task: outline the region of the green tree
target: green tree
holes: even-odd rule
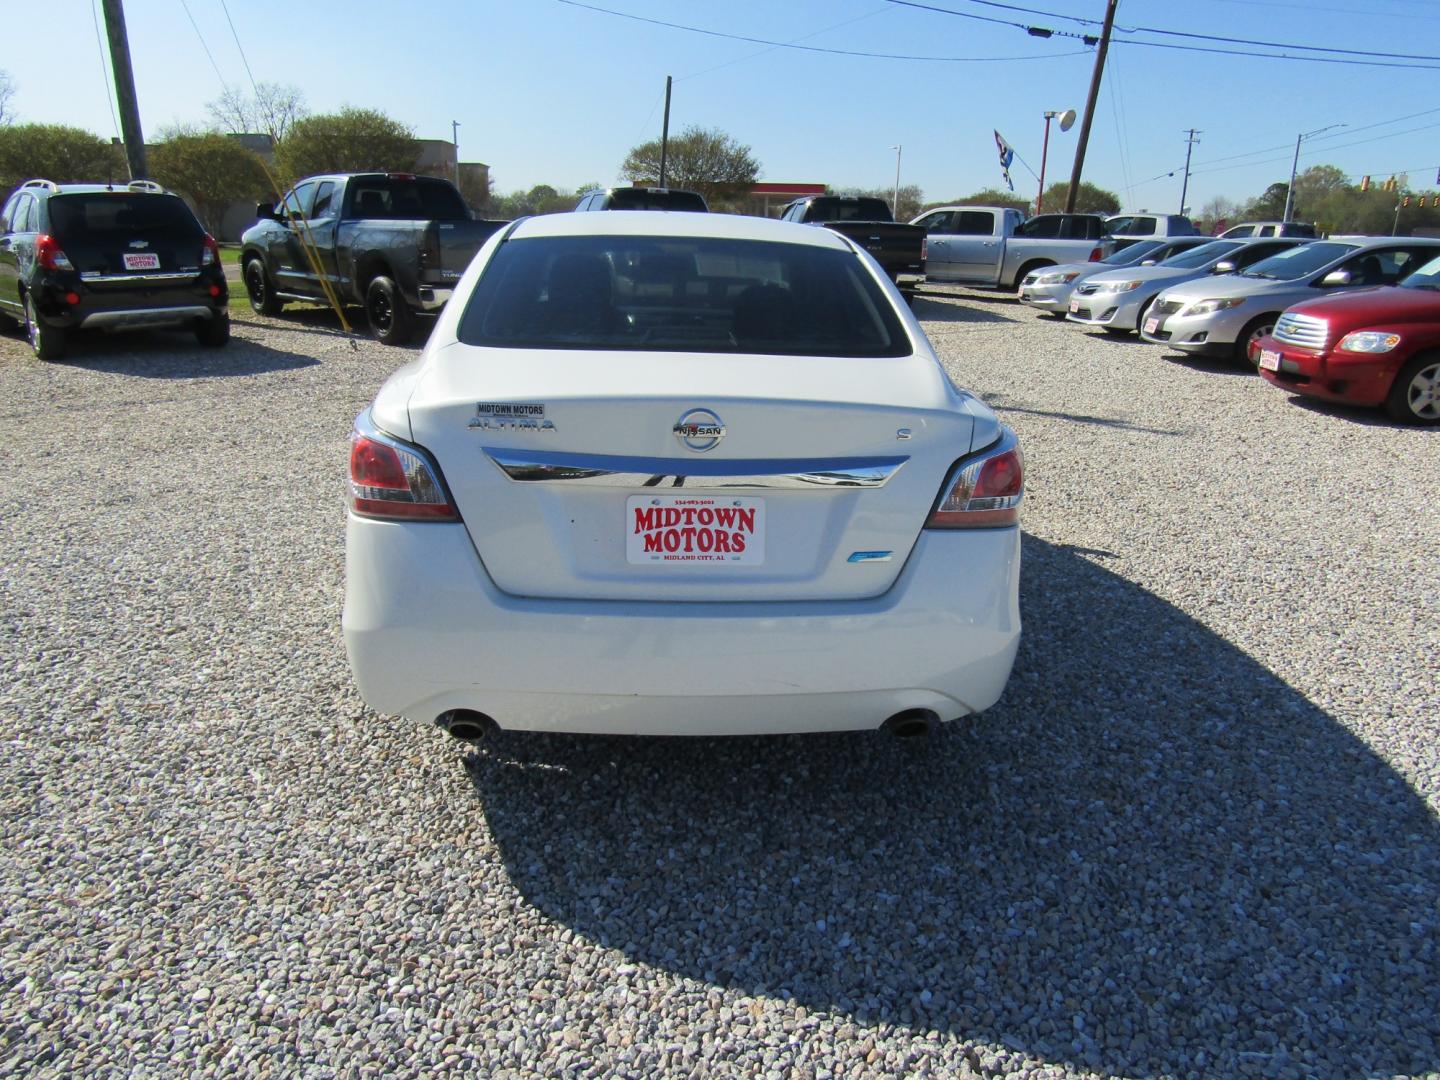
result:
[[[715,208],[735,207],[758,178],[759,166],[750,149],[722,131],[691,126],[669,140],[666,159],[666,184],[670,187],[698,191]],[[655,184],[659,182],[661,145],[658,139],[636,146],[627,155],[621,167],[621,176],[632,183]]]
[[[1288,189],[1288,183],[1277,182],[1269,185],[1263,194],[1246,205],[1242,216],[1249,220],[1280,220],[1284,213]]]
[[[946,201],[926,204],[921,208],[921,212],[943,206],[973,206],[1004,207],[1018,210],[1024,213],[1028,212],[1031,204],[1028,200],[1010,191],[988,188],[976,192],[970,195]]]
[[[26,179],[43,178],[58,182],[100,182],[129,180],[121,149],[85,130],[62,125],[40,124],[0,126],[0,191],[8,192]]]
[[[201,221],[212,234],[218,235],[221,219],[228,205],[237,201],[253,201],[268,193],[270,186],[260,159],[231,136],[213,132],[181,131],[170,132],[165,139],[149,148],[148,162],[156,180],[190,199]]]
[[[420,149],[411,129],[378,111],[345,106],[339,113],[314,115],[296,121],[277,149],[277,160],[286,178],[291,180],[317,173],[367,171],[408,171],[414,168]]]
[[[591,190],[600,185],[588,185],[573,195],[560,192],[551,185],[539,184],[526,191],[517,191],[494,199],[486,211],[501,217],[511,218],[569,211],[574,208],[581,192]]]
[[[1121,203],[1119,197],[1114,193],[1087,182],[1082,181],[1079,187],[1074,212],[1081,213],[1113,215],[1120,213]],[[1057,182],[1045,190],[1043,205],[1046,212],[1063,212],[1069,192],[1069,182]]]

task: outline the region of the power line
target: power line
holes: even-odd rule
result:
[[[205,54],[223,87],[228,90],[228,85],[215,60],[188,6],[187,0],[180,0],[181,5],[200,43]]]
[[[258,88],[244,50],[239,38],[225,0],[220,0],[220,3],[240,55],[253,91],[258,99],[259,93]],[[274,132],[270,131],[271,136],[274,140]]]
[[[1122,28],[1125,33],[1148,33],[1238,44],[1252,44],[1272,49],[1291,49],[1307,52],[1327,52],[1345,54],[1338,56],[1296,56],[1285,53],[1262,52],[1246,49],[1225,49],[1208,46],[1117,38],[1112,43],[1119,44],[1223,55],[1244,56],[1397,69],[1440,70],[1440,56],[1399,54],[1330,47],[1257,41],[1138,26]],[[1032,36],[1045,37],[1057,36],[1079,38],[1091,45],[1097,39],[1092,35],[1081,35],[965,11],[907,0],[887,0],[892,4],[1021,29]],[[1002,5],[1013,9],[1050,18],[1079,19],[1041,10]],[[983,3],[1000,6],[995,0],[958,0],[958,2]],[[1398,63],[1393,59],[1398,55],[1400,59],[1430,61],[1430,63]],[[1393,57],[1391,60],[1362,60],[1355,56]]]
[[[1087,50],[1017,56],[973,57],[896,54],[829,48],[788,43],[744,35],[723,32],[636,15],[574,0],[555,0],[561,4],[640,22],[724,39],[744,41],[750,43],[817,53],[870,58],[963,63],[974,62],[1005,62],[1031,60],[1046,60],[1083,53]]]
[[[104,86],[107,104],[112,120],[112,127],[116,138],[120,139],[120,128],[118,119],[115,109],[110,73],[105,60],[106,50],[101,37],[98,16],[95,5],[99,0],[92,0],[92,16],[102,72],[102,82]]]

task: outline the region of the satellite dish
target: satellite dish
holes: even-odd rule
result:
[[[1075,109],[1068,109],[1059,116],[1059,127],[1062,132],[1068,131],[1073,125],[1077,115]]]

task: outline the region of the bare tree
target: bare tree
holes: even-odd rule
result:
[[[0,125],[11,124],[15,118],[10,103],[15,92],[15,85],[11,77],[4,71],[0,69]]]
[[[206,104],[213,122],[222,130],[232,133],[262,132],[271,134],[277,142],[283,141],[297,121],[310,115],[302,91],[290,84],[263,82],[258,84],[254,95],[248,95],[238,87],[228,86],[218,98]]]

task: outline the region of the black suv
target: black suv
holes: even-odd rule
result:
[[[190,328],[203,346],[222,346],[229,338],[228,292],[217,244],[180,197],[147,180],[121,185],[56,184],[47,180],[29,180],[11,195],[0,214],[0,317],[21,323],[37,357],[48,361],[62,356],[71,332],[78,328],[114,330],[167,327]]]
[[[635,186],[626,188],[599,189],[585,193],[575,207],[575,211],[626,210],[647,210],[708,212],[708,205],[701,194],[691,191],[656,187]]]

